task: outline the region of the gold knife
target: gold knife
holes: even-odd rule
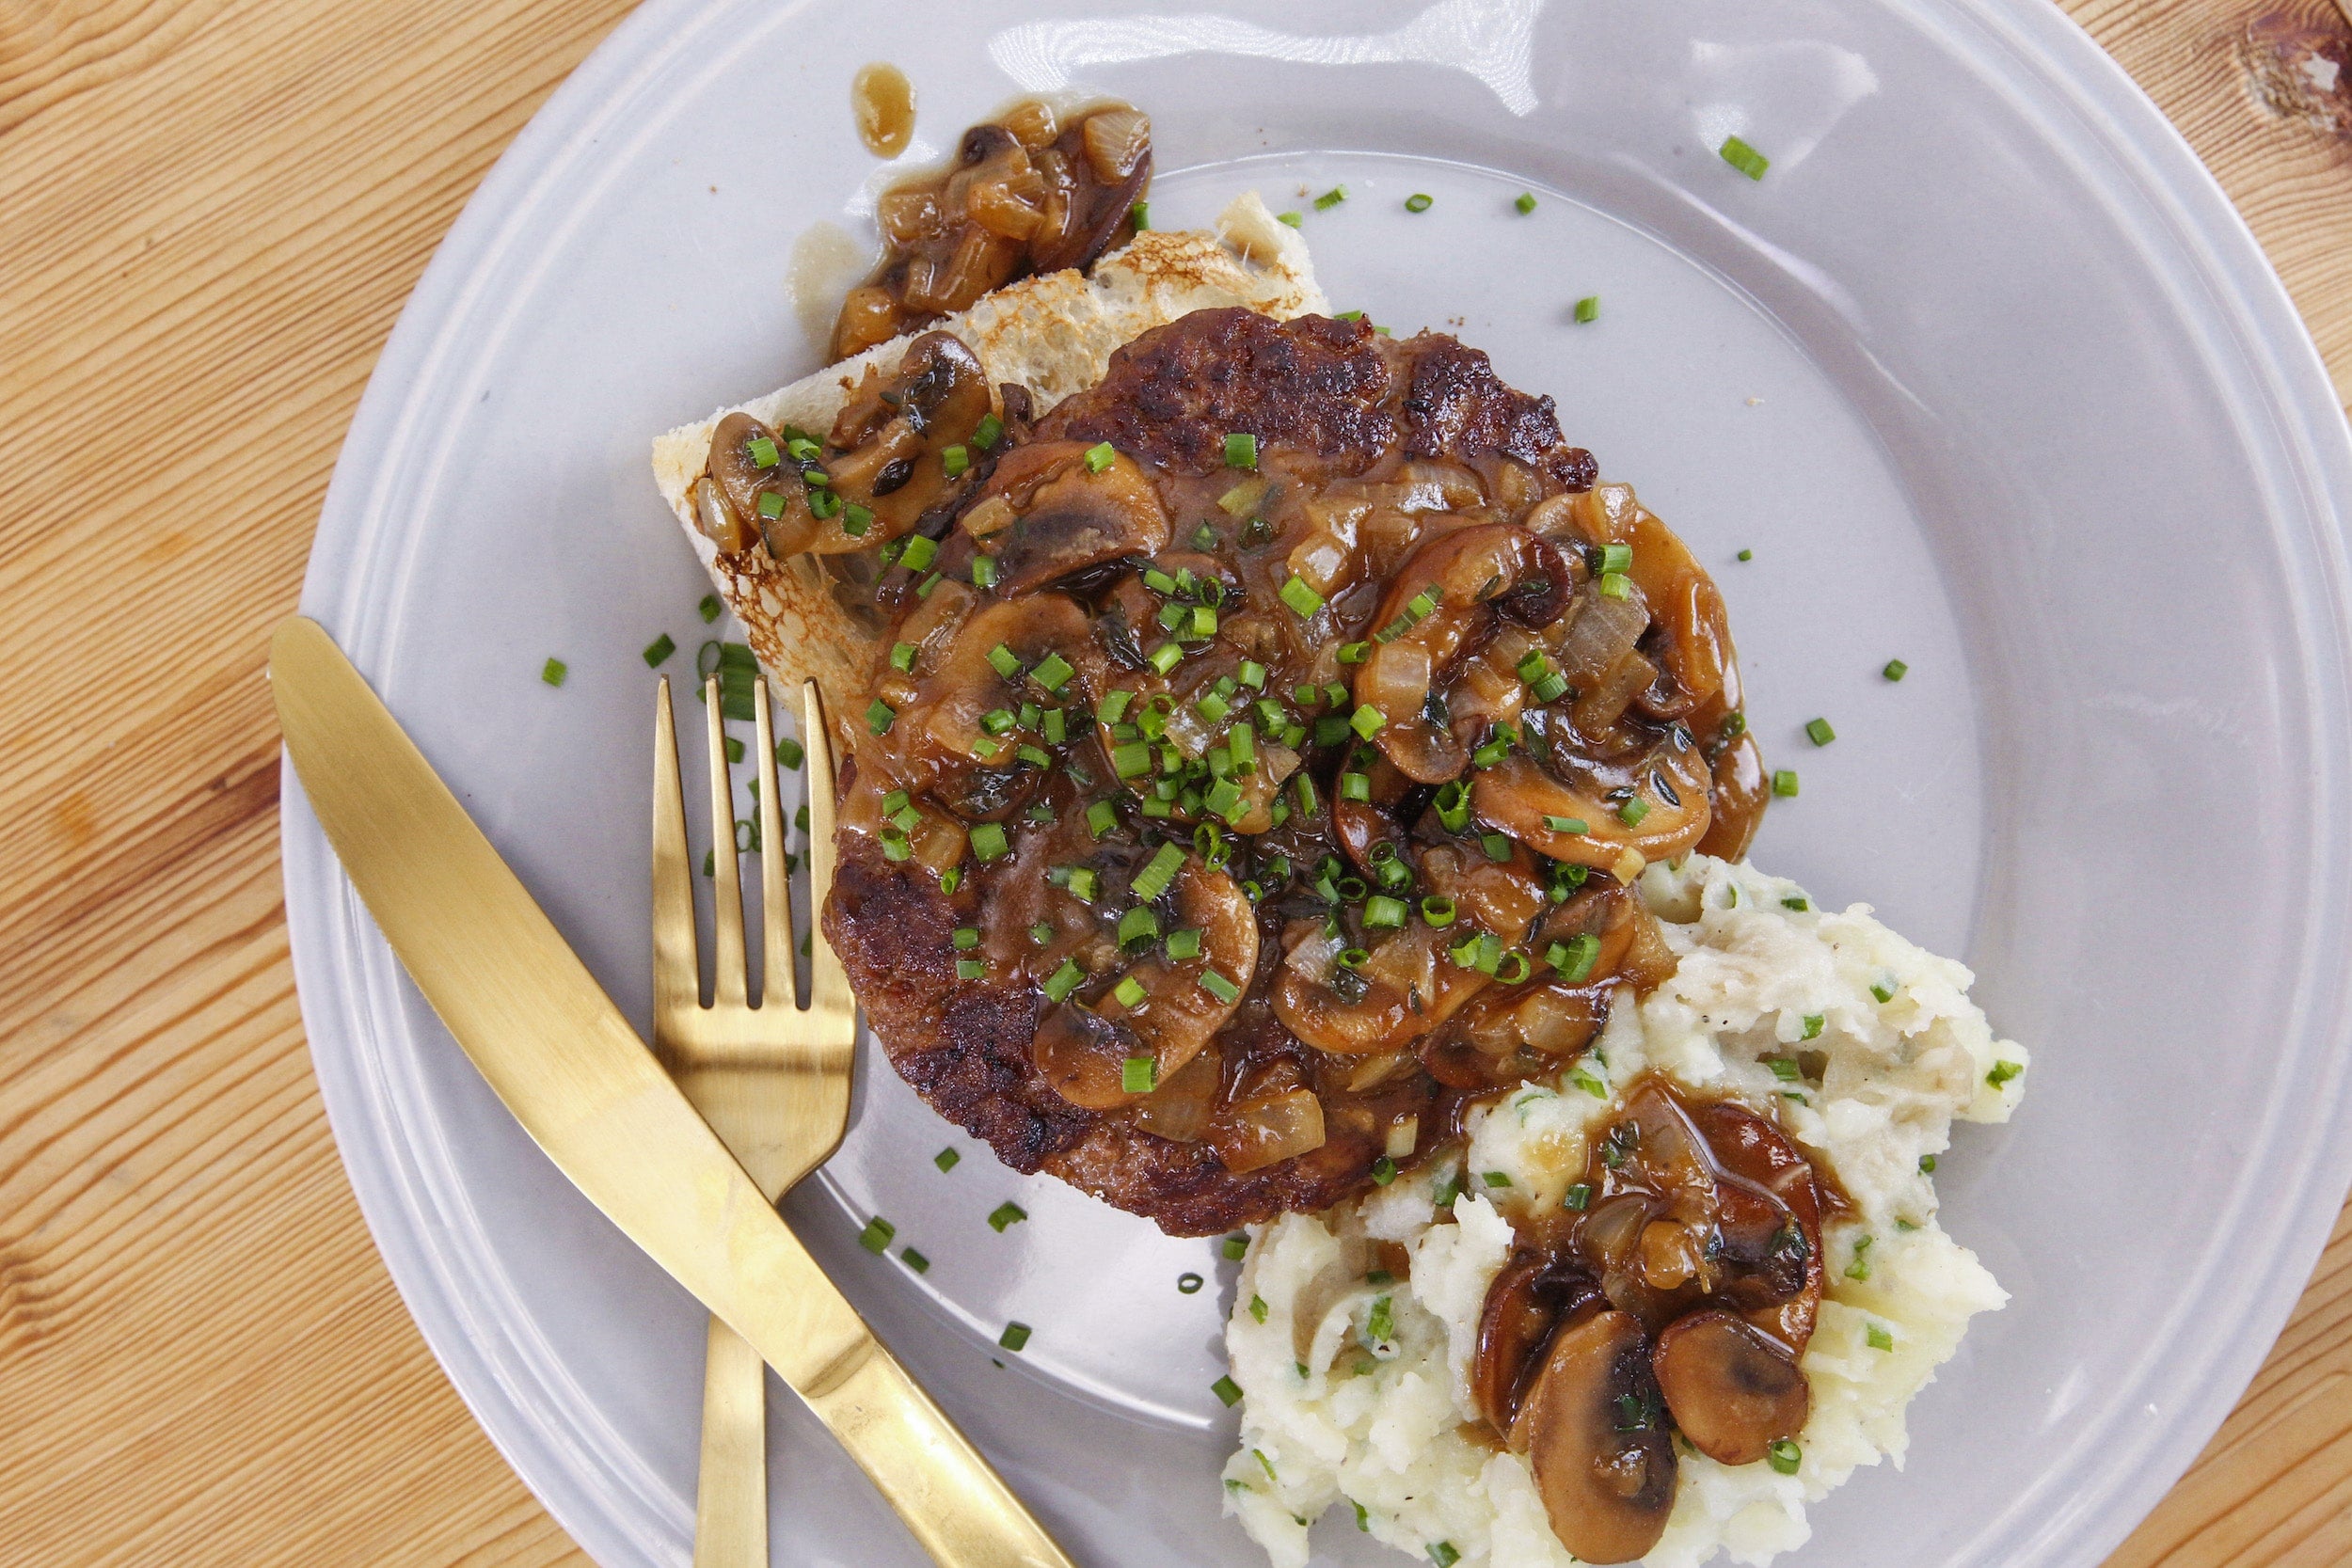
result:
[[[354,667],[317,623],[294,616],[273,634],[270,672],[287,749],[311,807],[378,925],[429,1003],[497,1094],[554,1164],[625,1233],[759,1352],[828,1427],[942,1568],[1073,1568],[1011,1490],[881,1344],[691,1106]]]

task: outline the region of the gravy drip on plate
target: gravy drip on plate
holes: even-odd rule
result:
[[[1274,321],[1239,309],[1199,311],[1120,350],[1104,382],[1031,424],[1012,398],[994,415],[959,345],[932,333],[788,475],[731,455],[781,434],[726,430],[709,481],[754,515],[782,509],[767,546],[853,552],[881,639],[869,706],[852,711],[829,931],[896,1066],[934,1105],[1022,1170],[1047,1168],[1178,1233],[1200,1234],[1335,1200],[1432,1151],[1474,1099],[1565,1068],[1600,1028],[1617,985],[1654,986],[1674,961],[1629,882],[1647,859],[1743,851],[1764,798],[1719,595],[1684,546],[1622,486],[1596,485],[1590,455],[1562,441],[1550,403],[1502,387],[1484,356],[1437,334],[1397,342],[1356,320]],[[850,436],[897,428],[887,464]],[[842,504],[798,533],[802,508],[827,495]]]
[[[845,358],[966,308],[992,290],[1031,274],[1084,267],[1131,236],[1152,169],[1149,117],[1123,103],[1065,112],[1041,100],[1028,100],[965,132],[950,166],[897,182],[882,194],[876,210],[885,252],[869,279],[850,291],[835,324],[831,357]],[[907,89],[898,145],[886,150],[868,133],[867,145],[879,152],[902,150],[913,125],[912,93]],[[864,86],[855,99],[862,133],[869,123]],[[879,96],[875,124],[886,121]]]
[[[913,85],[899,68],[881,61],[865,66],[852,81],[851,101],[853,119],[865,147],[877,157],[895,158],[907,150],[916,119]]]

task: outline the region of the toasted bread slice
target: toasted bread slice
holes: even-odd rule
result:
[[[1113,352],[1148,329],[1204,308],[1244,306],[1279,318],[1327,311],[1327,302],[1314,278],[1303,239],[1250,191],[1228,205],[1213,231],[1145,231],[1084,275],[1067,270],[1009,284],[932,327],[951,332],[977,354],[993,387],[1010,382],[1027,389],[1039,412],[1102,379]],[[735,409],[723,409],[704,420],[672,430],[654,441],[654,478],[723,598],[746,627],[751,647],[770,677],[790,685],[810,677],[822,682],[837,716],[857,710],[868,673],[870,639],[834,598],[813,559],[803,556],[778,563],[760,546],[723,557],[695,525],[690,491],[705,466],[717,423]],[[868,368],[894,372],[913,338],[911,334],[882,344],[739,407],[772,428],[787,424],[819,433],[828,429]]]

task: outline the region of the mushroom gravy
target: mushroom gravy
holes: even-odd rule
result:
[[[882,638],[867,710],[857,720],[840,814],[844,879],[827,927],[856,977],[873,928],[935,918],[953,926],[952,967],[903,1010],[927,1056],[963,993],[1015,1006],[1027,1087],[998,1084],[1026,1119],[994,1140],[1015,1164],[1069,1129],[1106,1125],[1082,1184],[1177,1231],[1203,1232],[1343,1196],[1450,1138],[1472,1099],[1560,1069],[1597,1032],[1618,984],[1648,988],[1674,963],[1629,882],[1646,862],[1697,847],[1737,856],[1764,800],[1719,594],[1685,547],[1622,486],[1594,486],[1591,457],[1561,441],[1549,404],[1502,388],[1483,356],[1440,335],[1396,342],[1359,322],[1202,310],[1120,350],[1104,383],[1033,423],[1017,394],[991,404],[977,360],[945,332],[917,339],[897,376],[868,380],[823,442],[729,417],[703,483],[732,546],[854,557]],[[882,878],[919,881],[935,917],[896,893],[888,917],[868,911]],[[909,955],[895,946],[866,990],[908,984]],[[897,1008],[866,996],[887,1047]],[[993,1122],[1004,1107],[963,1101],[962,1121]]]
[[[1028,100],[965,132],[949,167],[911,177],[885,189],[876,205],[884,253],[868,280],[848,292],[834,330],[832,358],[842,359],[967,308],[987,293],[1029,274],[1086,267],[1131,236],[1152,170],[1149,117],[1125,103],[1108,103],[1065,113],[1043,100]],[[903,94],[904,127],[892,152],[902,150],[913,125],[912,88]],[[862,132],[869,123],[866,74],[861,72],[857,111]],[[884,94],[876,92],[874,120],[882,125]],[[867,131],[869,148],[885,150]]]
[[[1585,1179],[1570,1190],[1567,1207],[1519,1225],[1520,1244],[1488,1288],[1471,1380],[1484,1419],[1529,1461],[1556,1535],[1586,1561],[1630,1560],[1654,1546],[1674,1502],[1677,1431],[1692,1449],[1725,1465],[1762,1463],[1804,1430],[1812,1403],[1801,1362],[1823,1292],[1822,1219],[1847,1207],[1830,1174],[1807,1160],[1771,1119],[1734,1101],[1699,1100],[1649,1076],[1631,1085],[1620,1112],[1594,1141]]]

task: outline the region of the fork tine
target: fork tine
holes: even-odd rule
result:
[[[821,931],[821,917],[834,874],[834,779],[830,735],[819,687],[814,680],[803,683],[803,732],[808,775],[810,886],[812,908],[812,953],[811,1012],[838,1015],[843,1023],[854,1016],[855,1004],[842,965]]]
[[[763,966],[762,1006],[797,1007],[798,976],[794,950],[789,879],[769,687],[763,675],[755,681],[756,740],[759,753],[754,770],[758,782],[759,852],[762,885]]]
[[[699,1007],[699,971],[691,876],[670,685],[666,676],[659,681],[654,745],[655,779],[651,848],[654,979],[657,1046],[670,1031],[669,1021]]]
[[[715,881],[714,1006],[746,1005],[748,995],[745,945],[729,764],[726,754],[721,681],[714,674],[706,685],[710,776],[710,805]]]

